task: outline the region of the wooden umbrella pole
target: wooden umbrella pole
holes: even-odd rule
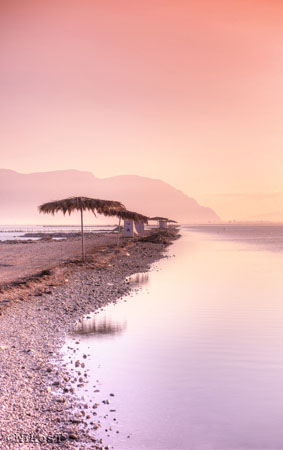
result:
[[[119,224],[118,233],[117,242],[117,246],[119,246],[120,234],[120,229],[121,217],[119,217]]]
[[[81,231],[82,247],[82,259],[83,263],[85,261],[85,257],[84,242],[84,235],[83,218],[83,211],[82,207],[80,208],[81,212]]]

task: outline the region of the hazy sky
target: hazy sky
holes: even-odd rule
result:
[[[283,140],[283,2],[278,0],[35,0],[0,0],[0,115],[1,167],[26,172],[71,168],[89,170],[99,177],[130,173],[160,178],[213,207],[223,216],[239,216],[239,210],[231,211],[231,203],[220,194],[249,194],[241,197],[241,213],[248,213],[258,195],[283,192],[282,162]]]

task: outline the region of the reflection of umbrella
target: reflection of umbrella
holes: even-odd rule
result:
[[[114,322],[110,319],[105,318],[107,317],[99,318],[89,316],[89,319],[85,318],[79,321],[75,327],[74,334],[82,334],[80,335],[86,334],[109,335],[120,334],[126,329],[127,323]]]
[[[96,216],[96,213],[107,215],[107,211],[111,208],[113,212],[124,208],[124,205],[117,201],[113,201],[105,200],[95,199],[84,197],[72,197],[65,199],[51,202],[43,204],[39,206],[39,211],[47,214],[49,213],[54,214],[60,211],[65,215],[68,211],[69,216],[73,211],[80,211],[81,215],[81,225],[82,247],[82,260],[85,261],[84,242],[83,217],[83,211],[87,210],[93,212]]]
[[[120,225],[121,219],[126,220],[132,220],[136,222],[148,223],[149,218],[148,217],[133,211],[131,211],[124,209],[120,209],[119,211],[110,209],[105,213],[105,215],[110,216],[115,216],[119,217],[119,225],[117,243],[119,244],[120,229]]]

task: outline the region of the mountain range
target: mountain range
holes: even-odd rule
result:
[[[135,175],[123,175],[106,178],[97,178],[92,173],[75,170],[65,170],[24,174],[12,170],[0,169],[0,196],[1,212],[0,223],[5,224],[20,224],[65,223],[61,216],[51,217],[39,215],[37,206],[42,203],[71,196],[84,196],[121,201],[129,210],[133,210],[149,216],[163,216],[171,218],[181,223],[204,223],[221,221],[216,213],[210,208],[199,205],[197,201],[163,181]],[[78,222],[73,217],[72,222]]]

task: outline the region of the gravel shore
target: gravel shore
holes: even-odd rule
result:
[[[60,351],[66,336],[73,328],[76,321],[83,315],[89,313],[110,302],[116,301],[131,290],[126,277],[134,273],[147,271],[152,263],[165,255],[166,246],[174,237],[170,236],[166,242],[158,243],[122,240],[120,249],[104,248],[100,255],[95,254],[95,261],[91,258],[85,265],[71,264],[56,269],[21,285],[6,286],[0,294],[0,303],[2,310],[0,321],[0,449],[84,449],[89,448],[96,449],[107,448],[94,437],[97,426],[95,409],[82,402],[76,394],[79,379],[88,380],[83,361],[73,361],[75,370],[70,374],[61,359]],[[93,416],[93,420],[89,421],[89,416]],[[83,420],[87,414],[88,421]]]

